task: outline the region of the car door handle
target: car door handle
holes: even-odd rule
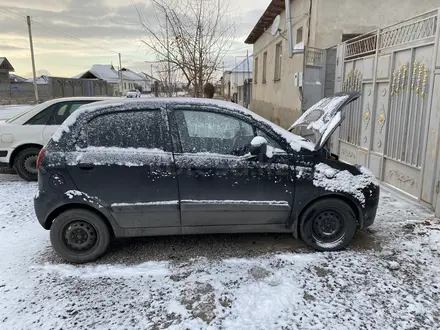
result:
[[[79,168],[82,170],[92,170],[94,169],[94,165],[92,164],[82,164],[84,165],[79,165]]]

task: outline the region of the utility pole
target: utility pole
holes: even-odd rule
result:
[[[122,73],[122,69],[121,58],[121,53],[119,53],[119,76],[120,80],[119,85],[120,85],[121,97],[123,93]]]
[[[166,13],[166,29],[167,47],[167,52],[168,70],[168,90],[169,96],[173,96],[171,94],[171,70],[169,58],[170,57],[169,44],[168,26],[168,16]]]
[[[31,21],[30,16],[27,16],[27,22],[29,35],[30,49],[31,53],[31,57],[33,73],[33,82],[34,86],[35,100],[37,104],[39,101],[38,88],[36,76],[35,61],[34,56],[33,43],[31,27]]]

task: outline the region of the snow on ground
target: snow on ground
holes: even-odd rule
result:
[[[7,105],[3,106],[0,106],[0,120],[6,120],[16,115],[25,110],[29,109],[34,106],[32,105]]]
[[[0,265],[0,329],[165,329],[436,329],[440,327],[439,315],[440,267],[440,222],[427,210],[398,198],[388,192],[383,192],[376,222],[370,229],[357,233],[356,239],[347,251],[334,253],[315,253],[288,235],[207,235],[187,237],[162,237],[122,241],[113,244],[108,254],[96,263],[80,266],[65,264],[50,248],[49,233],[41,228],[34,216],[32,199],[36,190],[36,184],[12,180],[13,176],[0,173],[0,240],[2,248]]]

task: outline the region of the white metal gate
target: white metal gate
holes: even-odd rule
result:
[[[341,160],[368,166],[376,176],[385,185],[398,190],[424,203],[435,207],[438,190],[438,175],[437,171],[440,118],[440,97],[439,10],[432,11],[358,37],[338,45],[335,91],[361,91],[362,97],[348,106],[345,112],[345,120],[332,142],[332,147],[340,156]]]

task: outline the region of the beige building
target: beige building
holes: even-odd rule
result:
[[[332,93],[334,84],[334,70],[336,58],[336,49],[330,49],[341,42],[358,35],[366,33],[386,24],[390,24],[429,10],[438,6],[438,0],[371,0],[367,1],[345,0],[290,0],[290,23],[286,25],[286,4],[289,0],[272,0],[244,43],[253,44],[254,65],[251,109],[283,127],[289,127],[303,110],[325,95]],[[280,15],[280,23],[276,34],[277,29],[273,26],[277,16]],[[289,37],[293,54],[289,54]],[[286,29],[289,25],[291,33]]]

